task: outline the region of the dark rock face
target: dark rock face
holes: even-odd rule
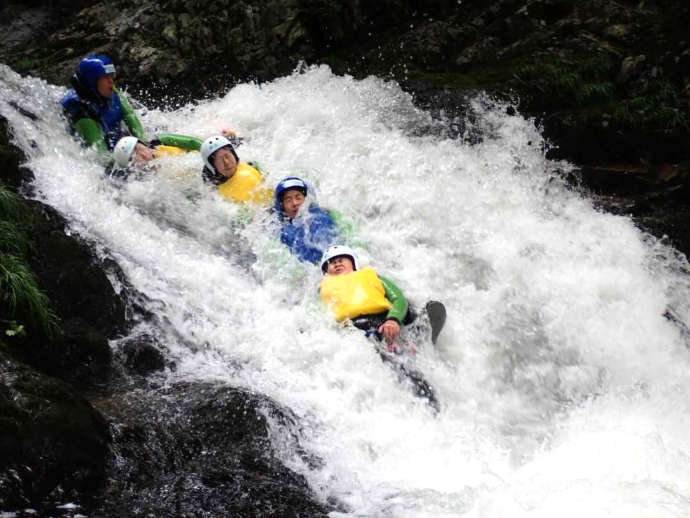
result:
[[[38,202],[27,202],[22,208],[27,214],[21,231],[31,238],[27,260],[37,279],[39,287],[49,298],[53,309],[59,320],[56,332],[51,336],[32,335],[14,338],[8,342],[10,349],[17,358],[43,372],[82,386],[100,385],[106,382],[110,371],[111,353],[108,340],[125,331],[127,326],[125,302],[114,290],[106,273],[109,268],[114,276],[122,276],[116,264],[104,265],[87,245],[66,233],[67,223],[55,210]],[[18,165],[24,160],[19,150],[10,145],[5,131],[0,137],[0,160],[5,167],[0,172],[0,180],[17,189],[29,172]]]
[[[336,3],[319,0],[263,0],[259,2],[220,0],[211,7],[198,0],[91,2],[73,4],[58,2],[43,6],[20,3],[7,5],[0,59],[19,71],[39,75],[54,83],[66,84],[80,58],[89,53],[108,53],[118,65],[118,83],[130,86],[139,98],[160,104],[168,94],[185,94],[194,98],[226,89],[240,79],[270,79],[290,72],[300,61],[329,63],[337,73],[393,77],[416,93],[421,85],[423,98],[452,109],[462,104],[467,90],[485,89],[495,94],[520,99],[520,111],[541,118],[546,132],[556,145],[550,154],[579,163],[673,162],[690,158],[690,44],[686,35],[690,20],[690,8],[683,0],[650,0],[643,3],[610,2],[606,0],[499,0],[495,2],[441,0],[421,8],[417,2],[398,0]]]
[[[35,237],[29,259],[32,268],[40,280],[42,288],[53,302],[60,317],[65,320],[79,318],[84,320],[107,336],[111,336],[123,332],[126,326],[124,302],[116,295],[106,274],[107,268],[116,269],[114,264],[101,264],[87,244],[66,234],[67,223],[55,210],[43,204],[31,202],[34,216],[30,233]],[[115,275],[122,275],[116,270]]]
[[[123,364],[126,371],[131,374],[140,375],[146,375],[164,369],[166,365],[165,357],[161,351],[159,341],[153,336],[146,334],[138,336],[128,337],[124,342],[120,344],[120,350]]]
[[[690,252],[690,162],[682,162],[678,164],[643,164],[637,165],[583,167],[578,174],[579,179],[585,184],[599,206],[613,213],[631,215],[638,225],[655,236],[663,239],[687,256]]]
[[[78,499],[91,492],[102,483],[110,438],[107,422],[88,402],[66,383],[44,375],[12,359],[0,346],[0,510],[10,510],[39,504],[45,500]]]
[[[102,266],[87,246],[65,233],[66,222],[55,211],[37,202],[19,205],[24,216],[15,220],[18,232],[30,238],[26,255],[38,281],[39,288],[46,293],[58,319],[52,333],[29,327],[26,335],[0,336],[0,511],[29,507],[41,507],[44,501],[82,500],[103,482],[110,436],[106,421],[73,386],[92,387],[106,383],[110,374],[111,354],[108,339],[126,328],[124,304],[111,285]],[[0,137],[0,176],[8,185],[18,188],[28,173],[19,166],[23,159],[19,151],[8,143],[4,130]]]
[[[94,514],[100,516],[122,517],[141,516],[286,516],[325,516],[334,507],[318,503],[302,477],[284,467],[276,456],[271,436],[280,436],[292,451],[298,449],[298,425],[291,413],[266,397],[231,387],[208,384],[185,383],[147,393],[131,392],[122,398],[105,400],[97,406],[113,421],[116,432],[113,447],[118,457],[114,459],[105,490],[94,497]]]

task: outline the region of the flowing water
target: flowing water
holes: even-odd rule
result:
[[[157,318],[147,331],[158,335],[177,368],[164,374],[169,381],[205,381],[250,388],[290,408],[301,421],[301,448],[323,462],[308,465],[289,443],[275,445],[284,464],[304,476],[319,499],[342,502],[334,516],[445,517],[690,516],[690,355],[686,336],[664,313],[690,323],[690,277],[685,259],[635,227],[630,219],[601,212],[560,178],[572,166],[545,159],[545,142],[532,121],[506,114],[506,107],[478,97],[472,104],[471,139],[451,138],[394,83],[375,78],[360,80],[334,75],[326,66],[306,69],[264,85],[240,84],[223,96],[172,111],[138,110],[146,130],[209,136],[229,125],[246,138],[239,156],[259,163],[271,186],[287,175],[300,175],[312,185],[322,206],[336,209],[355,223],[361,260],[394,279],[414,303],[441,299],[448,309],[448,322],[435,348],[427,344],[414,361],[435,388],[442,407],[438,415],[402,384],[359,332],[335,326],[320,305],[315,291],[320,275],[315,267],[297,262],[276,239],[275,224],[265,211],[245,211],[224,201],[201,184],[199,154],[159,159],[158,171],[122,183],[106,178],[94,155],[70,137],[56,103],[66,90],[0,67],[0,109],[35,175],[33,196],[56,208],[69,220],[72,231],[91,242],[102,255],[113,258]],[[17,106],[38,116],[28,118]]]

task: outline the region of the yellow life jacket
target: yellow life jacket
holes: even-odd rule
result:
[[[334,314],[337,320],[352,319],[364,315],[380,313],[389,310],[392,306],[391,302],[385,297],[385,290],[382,283],[373,268],[367,267],[350,273],[338,275],[326,275],[320,285],[320,294],[323,301]]]
[[[153,151],[154,158],[159,158],[163,156],[172,156],[184,154],[186,152],[181,148],[173,146],[161,145],[157,145]]]
[[[251,202],[264,204],[270,202],[272,198],[272,192],[263,186],[264,181],[259,171],[245,163],[240,162],[234,174],[225,182],[218,186],[218,191],[221,195],[234,202]]]

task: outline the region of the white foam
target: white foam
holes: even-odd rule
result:
[[[36,195],[66,215],[75,231],[117,260],[132,286],[150,298],[170,355],[179,366],[170,379],[203,379],[251,387],[289,407],[300,418],[302,448],[324,461],[315,467],[301,460],[290,441],[276,442],[286,463],[304,475],[318,495],[345,503],[344,516],[447,517],[584,516],[686,516],[690,511],[688,392],[688,350],[681,332],[663,316],[668,306],[683,321],[689,322],[687,265],[664,246],[644,236],[628,218],[603,213],[565,186],[555,171],[571,167],[544,159],[543,140],[531,120],[505,114],[505,107],[480,99],[474,105],[483,139],[478,145],[434,136],[414,137],[414,130],[432,122],[395,84],[371,77],[362,81],[333,75],[327,67],[311,68],[263,85],[241,84],[220,98],[170,112],[150,110],[142,117],[145,127],[205,137],[231,126],[247,139],[239,151],[242,159],[259,161],[271,186],[286,175],[300,175],[316,188],[321,205],[336,209],[356,222],[363,260],[395,279],[414,302],[439,299],[448,307],[448,322],[436,350],[425,349],[417,363],[437,391],[443,408],[439,417],[399,382],[360,333],[334,327],[316,299],[317,270],[300,264],[281,247],[268,220],[260,214],[247,226],[235,225],[242,212],[201,187],[198,154],[166,159],[156,176],[120,187],[103,178],[101,167],[67,135],[55,103],[65,91],[31,78],[22,78],[0,65],[0,113],[7,118],[35,176]],[[18,113],[10,101],[39,113],[35,122]],[[244,252],[255,253],[256,263],[247,262]]]

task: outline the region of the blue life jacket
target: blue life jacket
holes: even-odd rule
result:
[[[330,246],[338,242],[338,231],[335,223],[328,213],[312,203],[304,214],[302,209],[295,219],[289,221],[281,209],[281,219],[284,223],[280,236],[281,242],[288,246],[292,253],[298,256],[301,261],[306,261],[314,264],[318,264],[325,250]]]
[[[115,145],[123,135],[122,126],[123,115],[121,101],[117,93],[113,92],[110,98],[100,97],[99,101],[86,100],[81,98],[75,90],[70,90],[60,102],[71,123],[75,124],[79,119],[88,118],[95,120],[100,127],[104,137],[105,142],[109,150],[112,151]]]

